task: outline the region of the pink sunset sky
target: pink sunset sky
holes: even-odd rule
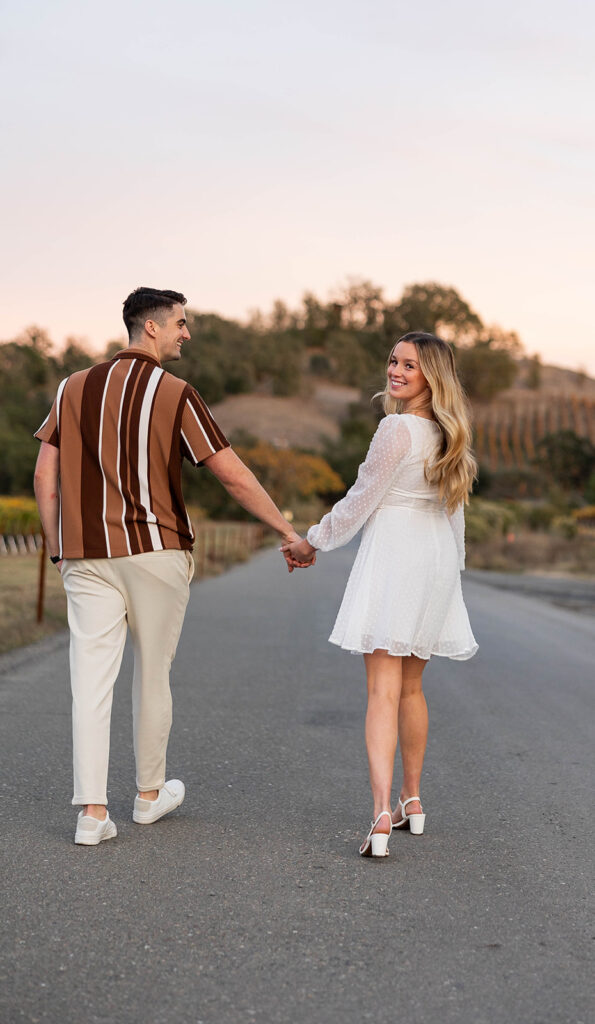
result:
[[[432,280],[455,287],[484,320],[518,332],[529,355],[538,352],[544,360],[595,374],[593,317],[594,151],[592,110],[595,9],[580,0],[424,3],[303,0],[299,5],[259,0],[204,3],[199,0],[106,0],[99,6],[72,0],[32,1],[4,8],[0,43],[4,103],[0,339],[8,340],[32,323],[46,328],[57,345],[69,335],[83,337],[94,351],[123,334],[120,303],[139,283],[185,291],[192,308],[239,318],[280,298],[294,306],[306,289],[324,298],[350,276],[369,278],[394,300],[408,283]]]

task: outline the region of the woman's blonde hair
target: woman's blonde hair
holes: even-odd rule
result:
[[[471,450],[472,434],[469,405],[457,375],[453,351],[445,341],[433,335],[420,332],[410,332],[400,337],[390,351],[387,369],[395,347],[401,341],[413,343],[417,351],[420,368],[430,388],[432,413],[441,430],[442,436],[441,447],[435,460],[426,462],[425,475],[429,483],[438,485],[440,498],[444,501],[448,512],[452,513],[461,502],[468,503],[468,497],[477,474],[477,464]],[[401,411],[402,403],[389,394],[388,382],[382,394],[384,411],[388,414]]]

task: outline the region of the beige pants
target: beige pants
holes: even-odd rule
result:
[[[74,804],[107,804],[107,781],[113,688],[120,669],[128,625],[134,643],[134,672],[132,689],[134,749],[136,762],[136,783],[140,792],[158,789],[164,785],[166,752],[172,717],[172,705],[169,676],[184,618],[194,566],[191,554],[180,550],[165,550],[117,558],[64,560],[62,575],[68,601],[68,619],[70,630],[70,662],[73,709]]]

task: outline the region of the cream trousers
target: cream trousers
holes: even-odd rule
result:
[[[73,726],[74,804],[107,804],[107,783],[113,687],[120,668],[128,625],[134,645],[134,671],[132,687],[133,731],[137,787],[140,792],[162,788],[165,781],[166,750],[172,719],[172,702],[169,681],[170,666],[175,654],[189,595],[189,585],[194,569],[191,553],[174,549],[114,558],[64,560],[62,574],[68,605]]]

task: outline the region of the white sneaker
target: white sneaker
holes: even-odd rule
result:
[[[185,785],[179,780],[175,779],[166,782],[160,791],[156,800],[152,801],[140,798],[137,794],[134,802],[133,817],[133,822],[144,824],[151,824],[182,804],[185,794]]]
[[[90,816],[86,816],[80,810],[77,820],[77,826],[74,840],[75,844],[86,845],[96,845],[103,841],[117,836],[117,829],[115,824],[110,818],[108,812],[104,820],[100,820]]]

